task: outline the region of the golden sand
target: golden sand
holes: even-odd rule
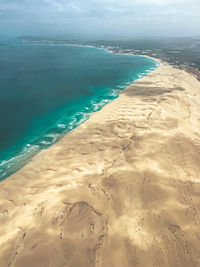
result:
[[[6,180],[0,183],[0,267],[7,267],[170,267],[200,266],[200,103],[200,84],[192,75],[163,63],[158,69],[129,87],[121,93],[120,97],[104,107],[101,111],[93,114],[90,119],[50,148],[39,153],[26,166]]]

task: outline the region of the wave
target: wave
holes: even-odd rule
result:
[[[40,149],[39,145],[29,144],[27,144],[16,156],[12,156],[12,157],[6,160],[1,161],[0,164],[0,180],[1,180],[9,176],[15,172],[20,168],[24,166],[28,161],[40,151]]]

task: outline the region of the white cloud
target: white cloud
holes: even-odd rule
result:
[[[123,33],[123,31],[132,32],[141,30],[143,35],[147,32],[164,34],[165,32],[169,35],[171,30],[178,32],[180,28],[187,28],[188,31],[193,32],[199,32],[198,27],[200,24],[200,0],[114,0],[0,0],[0,25],[6,25],[7,22],[15,20],[16,22],[16,27],[29,29],[32,20],[31,28],[35,27],[34,23],[42,27],[50,29],[52,24],[57,26],[64,32],[69,29],[89,32],[91,28],[102,33],[107,31]]]

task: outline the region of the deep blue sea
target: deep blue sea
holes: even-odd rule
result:
[[[0,180],[6,178],[26,164],[37,152],[50,146],[57,141],[65,134],[69,132],[88,119],[91,113],[100,109],[106,104],[119,96],[119,92],[132,82],[140,78],[157,67],[157,63],[150,59],[144,57],[136,56],[114,55],[105,50],[96,48],[38,43],[24,43],[17,41],[0,41]]]

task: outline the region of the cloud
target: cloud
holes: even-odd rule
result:
[[[42,33],[55,34],[55,31],[61,34],[77,34],[81,33],[87,35],[91,34],[102,35],[115,33],[119,35],[130,34],[139,34],[140,31],[142,35],[149,34],[155,35],[159,34],[172,35],[183,33],[185,27],[185,34],[199,34],[198,24],[200,25],[200,0],[190,0],[189,4],[187,0],[0,0],[0,30],[5,32],[5,25],[8,31],[12,32],[12,26],[16,33],[27,34],[31,31],[40,33],[40,30],[43,29]]]

